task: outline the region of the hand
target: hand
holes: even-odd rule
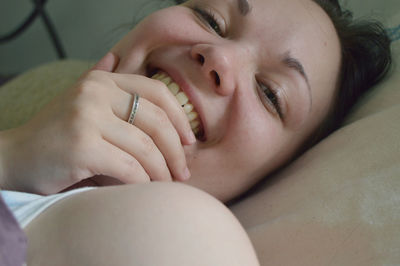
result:
[[[8,141],[3,170],[8,188],[44,194],[57,192],[84,179],[100,174],[115,178],[124,183],[133,183],[155,181],[186,180],[190,174],[187,169],[185,156],[182,145],[194,143],[195,139],[185,114],[178,102],[163,83],[140,75],[111,73],[119,60],[110,52],[90,71],[81,78],[75,86],[56,98],[24,126],[10,131],[6,134]],[[134,92],[140,95],[138,111],[133,125],[126,122],[130,113]]]

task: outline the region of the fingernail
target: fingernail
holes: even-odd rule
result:
[[[186,167],[183,174],[183,179],[184,181],[189,179],[191,176],[191,174],[188,168]]]

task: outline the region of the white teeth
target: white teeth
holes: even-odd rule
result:
[[[168,76],[167,74],[163,72],[159,72],[158,75],[159,73],[159,79],[162,79]]]
[[[176,95],[175,96],[181,106],[183,106],[188,103],[188,98],[184,92],[180,92]]]
[[[190,121],[191,121],[195,120],[198,116],[199,115],[195,112],[189,112],[191,113],[187,114],[187,116],[189,120]]]
[[[193,120],[195,121],[190,121],[190,124],[192,129],[196,128],[200,126],[200,122],[197,120]]]
[[[161,74],[159,72],[155,74],[151,77],[153,79],[157,79],[158,80]]]
[[[184,105],[183,108],[186,114],[189,114],[193,109],[194,108],[192,104],[188,103]]]
[[[190,125],[194,134],[197,135],[201,132],[201,124],[200,122],[198,113],[194,110],[194,106],[190,103],[188,98],[186,94],[182,91],[180,89],[179,85],[174,82],[171,77],[168,76],[165,72],[159,71],[159,72],[152,76],[152,78],[160,81],[164,83],[175,97],[184,110],[190,123]]]
[[[180,87],[174,82],[172,82],[168,85],[167,86],[174,96],[177,95],[180,90]]]
[[[195,127],[197,128],[192,128],[193,133],[196,135],[200,133],[200,127]]]
[[[164,83],[164,84],[168,86],[171,82],[173,80],[169,77],[165,77],[160,80],[160,81]]]

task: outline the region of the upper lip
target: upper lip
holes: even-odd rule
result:
[[[197,98],[193,88],[183,77],[178,70],[177,70],[172,67],[166,67],[160,66],[162,67],[152,67],[153,70],[150,72],[155,72],[160,70],[164,72],[169,75],[172,79],[188,97],[190,102],[194,107],[194,110],[198,113],[200,121],[202,126],[203,132],[203,138],[206,139],[207,134],[207,130],[204,115],[202,106],[198,98]]]

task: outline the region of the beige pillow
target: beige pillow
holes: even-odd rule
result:
[[[59,61],[43,65],[28,71],[12,80],[0,87],[0,130],[12,128],[22,124],[28,120],[57,94],[74,84],[79,77],[85,70],[89,69],[92,64],[88,62],[75,60],[68,60],[64,61]]]

